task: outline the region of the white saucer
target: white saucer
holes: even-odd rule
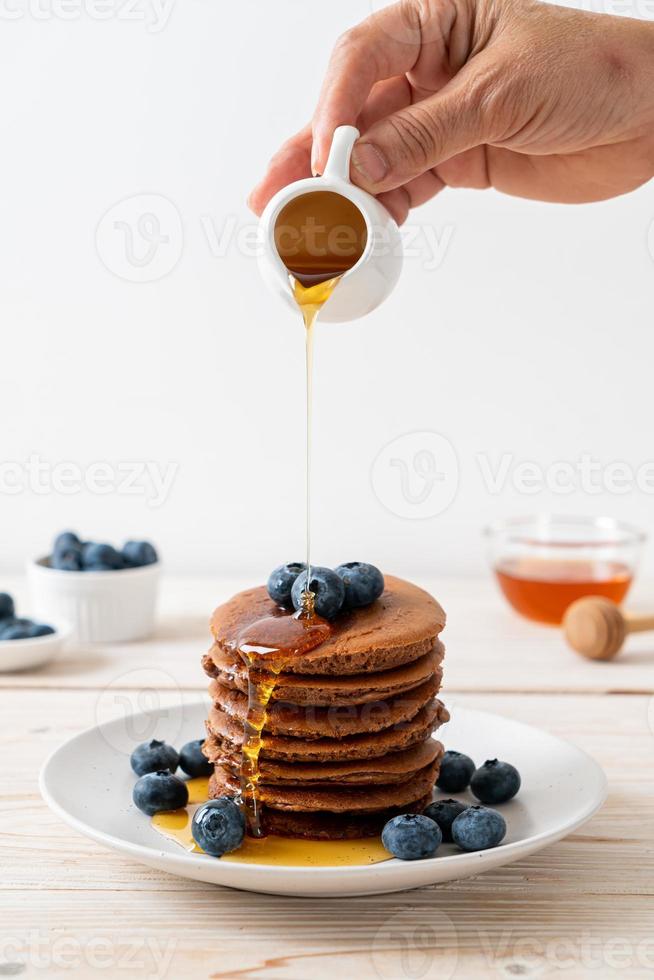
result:
[[[38,637],[10,640],[0,640],[0,672],[13,672],[33,669],[44,665],[56,657],[71,633],[70,627],[55,627],[55,632]]]
[[[135,778],[129,766],[127,733],[147,733],[142,737],[166,737],[178,748],[187,741],[204,736],[205,702],[135,715],[98,726],[73,737],[51,755],[40,775],[41,792],[48,805],[75,830],[142,863],[179,876],[257,892],[302,896],[349,896],[391,892],[467,877],[518,860],[565,836],[589,819],[603,804],[607,790],[606,779],[598,763],[573,745],[545,732],[496,715],[455,707],[452,720],[438,732],[446,747],[467,753],[479,765],[488,758],[497,757],[518,766],[523,781],[518,797],[499,808],[509,824],[505,842],[492,850],[470,853],[459,852],[453,845],[442,846],[436,858],[410,862],[395,860],[364,866],[312,868],[229,863],[201,854],[185,853],[178,845],[161,837],[130,801]],[[459,798],[473,800],[466,794],[456,794]]]

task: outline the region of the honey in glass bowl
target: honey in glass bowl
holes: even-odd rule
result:
[[[544,516],[512,519],[492,525],[485,533],[489,541],[491,563],[501,589],[511,606],[520,614],[535,621],[551,624],[560,624],[569,605],[579,598],[590,595],[604,596],[619,604],[624,599],[631,584],[644,537],[640,531],[608,518],[573,518]]]

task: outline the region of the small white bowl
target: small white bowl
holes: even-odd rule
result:
[[[32,608],[37,616],[45,621],[64,621],[71,624],[74,639],[83,642],[123,642],[144,639],[153,633],[161,562],[136,568],[107,571],[68,571],[51,568],[49,556],[29,562],[27,569]]]
[[[57,656],[65,641],[69,638],[71,631],[69,627],[57,626],[54,622],[49,624],[55,629],[54,633],[32,638],[9,640],[0,640],[0,672],[7,672],[27,670],[42,666]]]

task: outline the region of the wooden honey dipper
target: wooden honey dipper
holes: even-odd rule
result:
[[[631,633],[654,630],[654,616],[643,616],[623,611],[608,598],[588,596],[577,600],[567,608],[563,621],[564,633],[568,643],[576,651],[589,659],[600,660],[610,660],[619,652],[627,635]]]

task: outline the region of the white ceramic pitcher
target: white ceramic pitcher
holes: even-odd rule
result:
[[[364,251],[357,263],[343,275],[342,280],[320,313],[320,321],[337,322],[351,321],[365,315],[380,305],[393,289],[399,277],[403,262],[401,237],[396,223],[389,213],[377,199],[352,183],[349,178],[350,160],[353,147],[360,134],[354,126],[342,126],[335,130],[328,160],[323,176],[299,180],[280,190],[269,202],[260,219],[261,248],[259,259],[261,273],[268,286],[288,304],[297,309],[290,287],[288,271],[278,252],[275,241],[275,225],[281,211],[293,198],[318,191],[330,191],[343,196],[355,205],[364,218],[367,229],[367,239]]]

